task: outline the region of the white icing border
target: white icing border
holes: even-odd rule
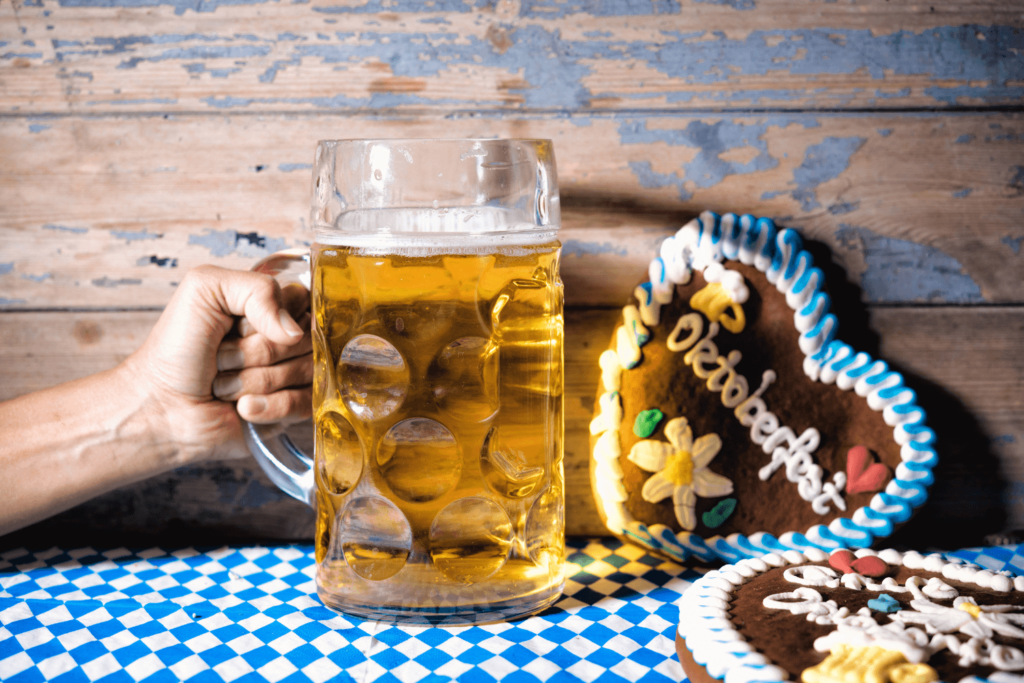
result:
[[[693,555],[703,561],[722,560],[729,562],[785,550],[826,549],[867,547],[889,534],[927,499],[927,488],[933,481],[932,469],[939,459],[932,447],[934,432],[924,425],[925,413],[916,403],[916,394],[904,384],[903,375],[889,370],[887,364],[834,339],[838,323],[830,308],[830,299],[822,289],[824,277],[802,245],[799,235],[791,229],[777,231],[771,219],[704,212],[662,243],[659,255],[649,265],[650,282],[636,288],[640,306],[628,305],[624,310],[624,324],[616,329],[616,348],[601,355],[602,382],[601,409],[590,425],[591,433],[598,437],[592,453],[595,495],[609,530],[683,562]],[[636,520],[625,508],[626,493],[622,485],[622,471],[617,461],[622,449],[617,435],[623,417],[620,395],[621,371],[635,367],[642,358],[642,347],[651,339],[647,326],[659,325],[661,306],[671,302],[676,284],[688,284],[694,270],[718,269],[725,258],[755,266],[783,294],[794,313],[794,325],[800,333],[799,346],[805,355],[804,370],[810,379],[858,393],[892,427],[902,458],[890,483],[865,506],[826,525],[814,525],[804,533],[788,532],[777,538],[764,532],[705,538],[683,531],[677,534],[665,525],[646,525]],[[734,288],[731,297],[746,298]]]
[[[684,640],[696,663],[704,667],[713,678],[723,679],[728,683],[751,681],[788,681],[788,673],[773,664],[739,633],[727,614],[734,590],[756,576],[773,568],[828,560],[829,555],[814,547],[802,553],[791,551],[768,554],[760,558],[747,558],[708,573],[687,589],[679,603],[680,615],[678,634]],[[860,549],[854,552],[855,557],[878,556],[888,564],[935,572],[949,578],[999,592],[1024,592],[1024,576],[1015,576],[1007,571],[993,572],[954,557],[946,558],[939,554],[922,555],[914,551],[903,553],[890,549],[878,552],[868,549]],[[1017,676],[1000,674],[990,681],[1021,679]]]

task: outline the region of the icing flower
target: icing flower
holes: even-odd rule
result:
[[[928,600],[917,599],[910,602],[912,610],[901,610],[891,615],[892,619],[907,623],[923,624],[929,633],[950,633],[959,632],[974,638],[991,638],[994,633],[1016,638],[1024,638],[1024,631],[1013,624],[1024,625],[1024,614],[1008,612],[1019,608],[1012,605],[993,605],[979,606],[972,597],[959,597],[954,600],[952,607],[942,606]]]
[[[721,449],[721,440],[717,434],[707,434],[694,441],[692,431],[685,417],[678,417],[668,422],[663,431],[669,443],[645,439],[635,444],[627,457],[643,470],[656,473],[644,483],[641,494],[644,500],[655,504],[671,495],[677,520],[684,529],[692,530],[696,527],[695,504],[697,495],[707,498],[724,496],[733,493],[733,485],[730,480],[709,470],[708,466]]]

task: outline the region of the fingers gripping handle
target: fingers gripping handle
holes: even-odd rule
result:
[[[255,459],[274,484],[287,494],[309,505],[313,505],[315,488],[312,457],[301,450],[292,440],[281,425],[261,425],[245,422],[243,426],[243,435]],[[309,253],[307,249],[290,249],[270,255],[253,266],[254,271],[272,275],[283,286],[294,283],[301,283],[308,291],[311,283]]]

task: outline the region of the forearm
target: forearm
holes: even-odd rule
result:
[[[31,394],[0,404],[0,474],[0,536],[74,506],[92,497],[183,464],[184,454],[160,426],[164,418],[155,400],[137,388],[126,365],[115,369]]]

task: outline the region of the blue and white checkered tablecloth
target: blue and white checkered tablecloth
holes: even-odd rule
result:
[[[16,550],[0,553],[0,680],[13,683],[99,681],[109,682],[214,681],[340,681],[413,683],[443,681],[643,681],[685,681],[673,647],[680,595],[700,573],[607,538],[595,541],[570,543],[568,577],[564,597],[544,614],[513,622],[482,626],[434,627],[385,624],[336,614],[325,608],[315,594],[312,546],[151,549],[145,551],[80,549]],[[962,550],[953,554],[992,569],[1024,573],[1024,546]]]
[[[0,679],[11,683],[93,681],[312,681],[341,680],[413,683],[441,681],[684,681],[674,650],[677,603],[684,589],[701,574],[612,539],[571,544],[565,593],[558,603],[541,615],[517,621],[484,626],[434,627],[385,624],[336,614],[325,608],[315,594],[313,546],[148,549],[10,551],[0,554]]]

